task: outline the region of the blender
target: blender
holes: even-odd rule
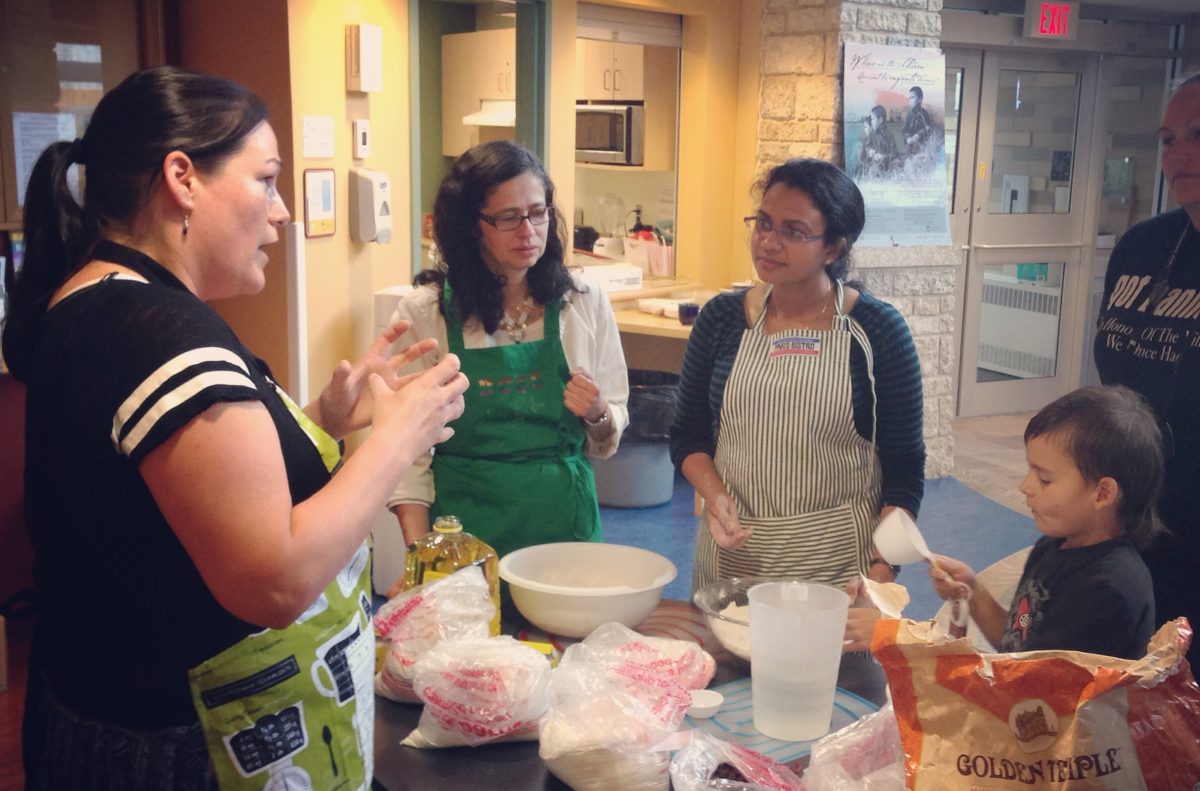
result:
[[[611,258],[620,258],[624,252],[623,238],[625,234],[624,229],[625,209],[623,199],[613,195],[606,195],[598,198],[600,222],[600,236],[592,249],[595,254]]]

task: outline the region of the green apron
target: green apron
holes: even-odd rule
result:
[[[501,557],[522,547],[560,541],[598,541],[602,538],[593,471],[583,454],[586,438],[581,420],[564,407],[563,393],[570,374],[560,339],[560,303],[545,306],[544,340],[489,348],[465,349],[462,322],[454,309],[448,283],[444,291],[449,352],[460,357],[461,369],[470,381],[464,414],[453,423],[455,436],[435,448],[433,466],[436,494],[430,518],[443,514],[457,514],[466,530],[491,545]]]
[[[321,595],[289,628],[267,629],[251,635],[189,671],[192,695],[221,788],[272,791],[328,790],[367,791],[373,775],[374,641],[370,623],[369,547],[365,542]],[[330,473],[341,459],[336,441],[306,417],[284,392],[278,391],[303,429],[312,439]]]

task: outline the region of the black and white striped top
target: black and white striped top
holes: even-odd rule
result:
[[[94,256],[130,267],[149,282],[113,277],[74,292],[49,310],[40,322],[27,390],[26,439],[26,515],[36,554],[35,579],[42,597],[36,648],[58,697],[82,713],[137,729],[154,729],[196,721],[185,671],[259,629],[228,614],[212,596],[139,475],[138,463],[186,424],[218,402],[257,400],[264,404],[276,425],[294,503],[308,498],[330,477],[312,440],[302,430],[275,389],[265,364],[244,348],[228,325],[166,270],[135,251],[103,241]]]

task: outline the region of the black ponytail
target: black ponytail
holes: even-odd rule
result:
[[[27,364],[33,325],[45,310],[51,297],[58,287],[78,269],[84,256],[96,241],[98,230],[88,219],[70,191],[67,175],[79,151],[78,145],[67,142],[56,142],[45,149],[36,162],[29,178],[24,203],[24,240],[26,264],[18,278],[11,257],[4,272],[8,300],[3,333],[3,353],[6,364],[17,379],[24,381],[28,376]]]
[[[37,325],[55,291],[85,263],[97,241],[110,229],[130,230],[147,205],[162,175],[162,164],[167,154],[177,149],[187,154],[200,172],[213,172],[242,147],[246,137],[268,118],[265,103],[248,89],[234,82],[173,67],[158,67],[134,73],[101,99],[81,140],[53,143],[40,155],[29,179],[24,209],[25,259],[19,275],[9,264],[4,272],[9,304],[3,330],[3,356],[16,379],[27,381]],[[76,162],[84,166],[84,200],[81,208],[68,188],[67,171]]]

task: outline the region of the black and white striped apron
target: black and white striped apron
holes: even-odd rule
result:
[[[753,326],[744,331],[725,389],[714,465],[738,507],[740,523],[754,528],[749,540],[737,549],[722,549],[711,536],[704,516],[699,524],[693,590],[719,579],[739,576],[792,575],[840,586],[869,566],[873,531],[880,507],[881,472],[873,441],[861,437],[854,427],[850,358],[851,342],[857,342],[865,353],[872,394],[872,422],[874,426],[875,401],[872,351],[864,330],[843,311],[844,289],[838,280],[835,316],[830,330],[789,329],[769,335],[762,331],[767,302]]]

